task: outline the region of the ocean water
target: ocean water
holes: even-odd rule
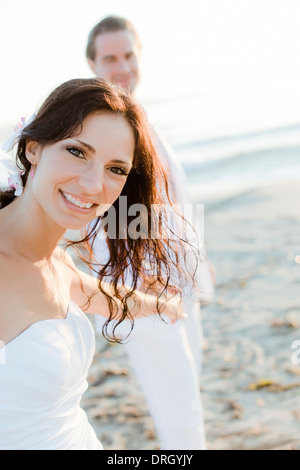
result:
[[[300,176],[300,112],[296,105],[298,101],[283,95],[277,96],[277,100],[264,102],[262,99],[233,101],[231,96],[224,95],[220,96],[194,95],[190,95],[143,103],[147,111],[150,122],[164,134],[185,169],[193,202],[206,202],[234,195],[276,181],[281,181]],[[0,130],[1,145],[11,131],[8,126]],[[0,167],[0,182],[2,186],[5,179]],[[0,156],[4,156],[3,150]]]
[[[258,95],[255,100],[232,101],[232,96],[192,96],[176,101],[155,104],[151,109],[149,115],[151,121],[164,133],[184,168],[187,176],[191,197],[194,202],[205,202],[235,195],[270,183],[300,176],[300,110],[293,94],[278,94],[275,100],[264,100]]]
[[[176,150],[186,172],[190,185],[190,189],[193,200],[210,200],[232,195],[273,182],[286,180],[292,177],[300,177],[300,124],[262,131],[255,133],[233,135],[226,137],[217,137],[213,139],[195,142],[185,147],[179,146]]]

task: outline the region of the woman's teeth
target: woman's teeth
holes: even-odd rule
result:
[[[63,192],[64,197],[73,204],[77,206],[78,207],[82,208],[86,208],[88,209],[92,207],[93,203],[84,203],[74,198],[74,197],[67,193]]]

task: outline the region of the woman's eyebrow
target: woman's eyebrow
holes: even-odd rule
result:
[[[92,152],[94,153],[97,151],[91,145],[85,142],[78,139],[73,139],[85,147]],[[121,164],[125,164],[129,166],[130,167],[132,167],[132,163],[133,162],[126,160],[115,159],[110,162],[112,163]]]
[[[115,159],[110,162],[112,163],[121,164],[125,164],[131,167],[132,166],[132,162],[131,161],[123,160]]]
[[[95,153],[95,149],[90,145],[89,144],[78,139],[73,139],[75,140],[85,147],[92,152]]]

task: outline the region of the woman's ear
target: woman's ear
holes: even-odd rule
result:
[[[37,165],[39,158],[39,154],[38,149],[39,151],[39,146],[37,142],[35,141],[28,141],[26,144],[25,154],[28,161],[33,165]]]

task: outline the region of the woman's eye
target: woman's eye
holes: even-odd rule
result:
[[[127,177],[128,173],[126,173],[124,169],[119,167],[110,167],[110,171],[116,174],[121,175],[126,175]]]
[[[67,150],[73,155],[79,158],[84,158],[84,156],[83,152],[79,149],[75,147],[67,147]]]

